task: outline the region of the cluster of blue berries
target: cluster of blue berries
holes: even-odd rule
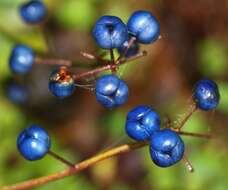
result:
[[[127,58],[136,55],[139,50],[139,43],[146,44],[154,42],[160,36],[160,27],[158,22],[154,16],[148,11],[137,11],[131,15],[126,26],[121,20],[121,19],[115,16],[102,16],[96,23],[93,29],[92,34],[95,40],[100,47],[104,49],[112,49],[116,48],[120,54]],[[113,73],[112,75],[106,75],[101,77],[96,81],[95,92],[97,101],[107,108],[113,108],[122,105],[127,101],[129,92],[127,84]],[[53,95],[60,98],[64,98],[72,95],[75,89],[75,84],[74,77],[67,70],[69,69],[60,67],[61,68],[56,69],[51,73],[49,83],[49,88]],[[12,51],[9,62],[9,65],[12,72],[16,74],[24,74],[30,71],[36,60],[34,51],[26,45],[20,45],[15,46]],[[42,22],[47,14],[47,9],[42,1],[32,0],[22,5],[20,10],[21,16],[25,22],[36,24]]]
[[[128,113],[125,128],[126,132],[128,136],[137,141],[150,141],[150,154],[152,159],[155,164],[161,167],[168,167],[175,164],[183,158],[185,148],[184,143],[180,136],[174,131],[170,129],[160,129],[160,119],[159,115],[155,112],[153,108],[146,106],[142,105],[135,108]],[[193,95],[193,99],[196,106],[198,108],[205,111],[215,109],[219,102],[220,97],[218,88],[215,82],[208,80],[200,80],[194,87]]]
[[[126,47],[126,43],[133,37],[135,38],[138,43],[149,44],[155,41],[159,38],[160,34],[160,28],[159,23],[155,17],[151,13],[147,11],[135,11],[130,17],[126,26],[121,19],[115,16],[102,16],[96,23],[93,29],[93,36],[99,46],[104,49],[111,49],[118,48],[120,52]],[[133,48],[133,49],[137,49],[137,46]]]
[[[165,129],[161,130],[160,127],[161,122],[159,116],[153,108],[146,106],[142,105],[135,108],[128,113],[126,123],[125,129],[127,134],[132,138],[137,141],[150,141],[150,154],[152,159],[155,164],[161,167],[168,167],[176,163],[181,160],[184,154],[184,143],[179,135],[175,132],[170,129]]]
[[[161,122],[160,117],[156,111],[152,107],[141,105],[136,107],[129,112],[127,116],[125,128],[126,132],[128,136],[137,141],[148,141],[151,143],[149,145],[150,155],[153,161],[157,166],[162,167],[168,167],[173,165],[180,161],[183,157],[185,149],[184,143],[179,134],[177,134],[174,130],[168,129],[161,129]],[[19,151],[25,159],[33,161],[33,160],[37,160],[42,158],[46,155],[50,148],[50,139],[46,131],[42,128],[36,125],[32,125],[31,127],[27,128],[19,135],[17,140],[17,144]],[[211,110],[216,108],[219,102],[219,91],[217,85],[213,81],[209,80],[200,80],[196,85],[193,92],[194,101],[197,107],[198,108],[204,110]],[[110,100],[107,100],[108,105],[114,103]],[[109,90],[113,90],[112,84]],[[106,77],[110,77],[108,74]]]
[[[103,16],[98,19],[92,31],[92,35],[96,42],[100,48],[110,50],[117,49],[120,55],[118,61],[112,60],[114,65],[123,57],[128,58],[137,54],[140,48],[139,44],[150,44],[156,41],[160,35],[160,25],[156,18],[149,11],[136,11],[131,15],[126,25],[120,18],[113,16]],[[152,159],[155,164],[161,167],[168,167],[173,165],[183,158],[185,148],[183,140],[175,130],[169,129],[162,129],[160,117],[156,111],[152,107],[141,105],[131,110],[127,116],[125,129],[128,136],[137,141],[149,141],[150,153]],[[123,104],[128,100],[129,90],[127,84],[114,74],[111,74],[102,76],[96,80],[95,89],[96,100],[106,108],[114,108]],[[17,140],[18,149],[25,159],[33,161],[43,158],[49,152],[51,144],[48,134],[44,129],[36,125],[31,126],[22,131]],[[211,110],[216,108],[219,102],[220,97],[218,87],[215,82],[208,80],[201,80],[195,85],[193,93],[193,100],[196,107],[205,111]],[[51,72],[49,83],[49,89],[56,97],[63,98],[67,97],[73,94],[76,85],[74,75],[70,73],[67,67],[60,67]],[[9,66],[13,73],[20,74],[24,74],[30,71],[35,61],[35,53],[31,48],[25,45],[16,45],[13,49],[9,61]],[[25,22],[31,24],[41,24],[47,15],[47,9],[43,2],[38,0],[32,0],[22,5],[20,9],[20,15]],[[23,101],[25,96],[22,92],[21,88],[16,88],[14,84],[9,90],[9,96],[13,96],[16,101]]]

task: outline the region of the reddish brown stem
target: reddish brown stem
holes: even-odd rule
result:
[[[113,49],[110,49],[110,52],[111,64],[112,65],[111,70],[113,74],[116,73],[118,68],[113,65],[117,64],[115,62],[114,52]]]
[[[129,42],[127,47],[125,48],[123,53],[118,57],[117,61],[121,60],[124,56],[125,58],[125,56],[127,52],[131,47],[135,41],[137,39],[135,37],[131,37],[130,41]]]
[[[188,112],[186,116],[182,119],[178,125],[179,126],[177,126],[174,128],[178,131],[180,131],[185,124],[188,120],[193,114],[197,109],[196,103],[195,105],[194,103],[191,107],[190,111]]]
[[[70,167],[74,167],[74,164],[72,163],[60,156],[50,150],[49,149],[48,154],[57,160],[58,160],[63,163]]]
[[[114,64],[114,65],[111,64],[105,65],[101,67],[88,71],[78,74],[76,74],[72,77],[74,77],[74,80],[78,80],[82,78],[88,77],[95,76],[99,73],[103,72],[104,71],[110,70],[110,72],[113,68],[116,69],[117,69],[118,66],[125,64],[129,62],[140,58],[148,54],[146,53],[148,52],[144,51],[136,55],[131,57],[128,59],[121,61],[118,62],[118,64]]]
[[[92,60],[107,64],[110,63],[108,60],[106,60],[99,56],[96,56],[92,54],[85,52],[80,52],[81,55],[86,58]]]
[[[93,157],[79,163],[70,168],[68,168],[63,171],[59,172],[46,176],[30,180],[17,184],[11,186],[7,186],[0,189],[2,190],[23,190],[33,188],[47,183],[53,181],[72,175],[93,165],[100,161],[123,153],[128,152],[134,149],[137,149],[144,146],[148,144],[147,142],[140,142],[136,143],[126,144],[112,149],[97,155]]]
[[[174,130],[175,131],[179,134],[181,135],[190,136],[194,137],[205,138],[209,139],[212,138],[211,134],[203,133],[198,133],[186,132],[182,131]]]
[[[46,176],[29,180],[24,182],[20,183],[10,186],[6,186],[0,189],[3,190],[23,190],[28,189],[42,185],[55,180],[61,179],[79,172],[90,167],[99,162],[105,159],[124,153],[143,147],[149,144],[149,142],[137,142],[135,143],[131,143],[122,145],[111,149],[94,156],[71,167],[59,172]],[[185,156],[183,160],[188,162],[184,162],[189,164],[186,166],[190,169],[193,168],[188,160],[187,161]],[[179,134],[184,132],[176,132],[179,133]]]
[[[58,59],[44,59],[36,58],[35,60],[35,64],[40,64],[55,65],[66,66],[71,67],[72,65],[72,61],[68,60]]]

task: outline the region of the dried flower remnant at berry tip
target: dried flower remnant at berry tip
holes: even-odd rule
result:
[[[70,72],[69,72],[65,66],[62,67],[61,68],[60,66],[59,71],[55,72],[54,74],[50,76],[50,81],[55,82],[63,83],[65,82],[69,83],[74,81],[72,76]]]
[[[50,91],[57,97],[62,98],[64,98],[70,96],[74,92],[75,88],[74,80],[72,74],[68,71],[66,67],[63,66],[58,69],[55,69],[52,73],[50,77],[49,86]]]

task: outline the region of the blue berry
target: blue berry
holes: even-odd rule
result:
[[[45,5],[42,1],[36,0],[32,0],[28,2],[27,2],[20,7],[20,14],[23,20],[27,23],[32,24],[36,24],[43,21],[47,14],[47,9]]]
[[[93,29],[92,33],[93,37],[99,46],[104,49],[110,49],[119,48],[128,38],[128,33],[126,25],[122,22],[120,18],[113,16],[102,16],[96,23]]]
[[[139,52],[139,45],[135,40],[129,49],[128,49],[125,55],[126,58],[128,58],[135,55]],[[119,54],[123,54],[129,43],[129,39],[128,41],[125,41],[118,49]]]
[[[138,106],[130,111],[127,116],[126,126],[125,124],[126,133],[132,138],[138,141],[144,141],[149,140],[152,134],[160,129],[160,118],[158,114],[151,108],[148,106],[140,105],[142,106]]]
[[[185,148],[184,143],[180,137],[177,133],[169,129],[165,129],[157,132],[154,132],[152,136],[151,135],[150,148],[150,154],[152,159],[155,164],[161,167],[168,167],[175,164],[176,163],[181,160],[184,154],[184,150]]]
[[[71,74],[67,71],[66,67],[60,67],[59,69],[55,69],[51,74],[49,82],[49,89],[52,93],[54,95],[57,97],[62,98],[68,97],[68,96],[72,95],[75,89],[75,85],[74,80]]]
[[[96,97],[97,101],[103,105],[105,107],[109,108],[113,108],[119,106],[123,104],[127,101],[128,97],[128,87],[126,83],[122,80],[117,77],[118,76],[112,75],[105,75],[101,77],[96,81],[95,93],[96,91]]]
[[[26,73],[30,71],[35,60],[35,54],[33,50],[29,47],[25,45],[16,45],[13,49],[11,55],[10,54],[9,65],[12,72],[18,74],[22,74]]]
[[[49,151],[51,144],[48,133],[42,128],[40,126],[36,125],[32,125],[32,126],[22,131],[18,137],[17,142],[17,146],[19,151],[24,158],[28,160],[32,161],[40,159],[45,156],[45,154]]]
[[[199,80],[201,81],[197,82],[194,88],[193,94],[193,98],[198,108],[199,108],[206,111],[208,110],[215,109],[217,106],[219,102],[220,98],[219,90],[217,85],[214,81],[208,80]]]
[[[22,104],[26,102],[28,98],[28,90],[23,86],[15,83],[11,83],[7,85],[6,92],[8,98],[14,103],[18,104]]]
[[[131,34],[131,35],[135,36],[137,40],[139,43],[148,44],[153,42],[158,39],[158,38],[160,34],[160,26],[158,21],[157,20],[150,12],[146,11],[135,11],[130,17],[127,24],[128,29]]]

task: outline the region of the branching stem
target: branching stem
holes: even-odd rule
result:
[[[58,180],[74,174],[79,172],[90,167],[99,162],[103,160],[120,154],[129,152],[136,149],[143,147],[149,144],[148,142],[137,142],[135,143],[131,143],[122,145],[111,149],[94,156],[86,160],[74,165],[73,167],[70,167],[62,171],[46,176],[29,180],[21,183],[16,184],[11,186],[7,186],[0,188],[0,190],[22,190],[29,189],[35,187],[40,186],[49,182]],[[176,132],[182,135],[186,135],[198,137],[197,135],[193,135],[193,133],[181,132]]]

